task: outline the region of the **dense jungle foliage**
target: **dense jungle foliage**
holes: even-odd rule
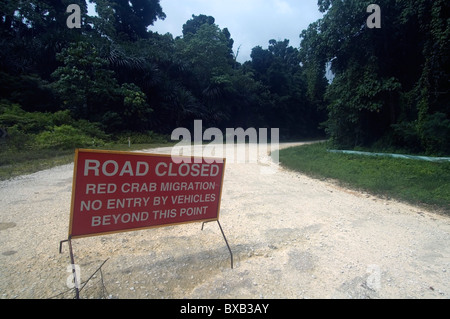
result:
[[[288,40],[280,41],[272,40],[253,48],[250,61],[238,63],[231,30],[218,26],[213,16],[195,15],[182,26],[182,36],[152,32],[153,22],[166,17],[159,0],[88,0],[96,5],[97,16],[88,15],[87,0],[44,0],[18,1],[0,0],[0,148],[68,148],[104,142],[128,134],[169,134],[177,127],[191,128],[195,119],[203,119],[203,127],[268,127],[279,128],[283,139],[308,138],[327,135],[336,146],[341,148],[374,147],[437,155],[450,155],[449,44],[449,2],[445,0],[376,0],[381,9],[381,28],[368,28],[366,21],[369,15],[366,8],[374,1],[346,0],[318,0],[318,8],[323,14],[323,18],[311,24],[308,29],[298,31],[302,40],[300,48],[291,47]],[[71,3],[81,7],[81,28],[69,29],[66,23],[70,14],[65,11]],[[331,71],[333,80],[326,76]]]

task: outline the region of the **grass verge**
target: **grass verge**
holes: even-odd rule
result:
[[[373,194],[396,199],[435,210],[450,215],[450,162],[433,163],[424,161],[391,158],[387,157],[371,157],[359,155],[336,154],[327,152],[327,142],[280,150],[280,161],[283,166],[289,169],[301,172],[315,178],[337,180],[345,186],[355,189],[366,191]]]
[[[69,164],[74,161],[74,150],[36,150],[32,151],[27,151],[15,152],[11,151],[5,152],[0,152],[0,181],[6,180],[23,175],[30,174],[57,166]],[[173,143],[153,143],[149,144],[132,144],[130,148],[125,144],[111,144],[103,147],[93,148],[95,149],[99,149],[119,151],[134,151],[153,148],[173,146]]]

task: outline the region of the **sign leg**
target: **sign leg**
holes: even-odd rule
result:
[[[69,252],[71,261],[73,276],[74,280],[75,288],[76,299],[80,299],[80,291],[78,285],[76,274],[75,264],[73,251],[71,239],[70,238],[67,240],[61,241],[59,251],[61,255],[62,251],[62,244],[66,242],[68,243],[69,248]]]
[[[233,269],[233,254],[231,249],[229,245],[226,237],[223,230],[221,225],[218,219],[217,222],[221,231],[227,246],[230,253],[231,259],[231,269]]]
[[[80,293],[79,289],[78,284],[76,273],[75,265],[74,256],[73,252],[71,239],[69,239],[68,242],[69,248],[69,252],[71,261],[74,280],[75,288],[76,299],[80,299]]]

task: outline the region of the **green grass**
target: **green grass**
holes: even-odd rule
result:
[[[280,161],[283,166],[289,169],[301,172],[315,178],[337,180],[345,186],[354,189],[363,190],[376,195],[392,198],[433,209],[450,215],[450,163],[446,162],[434,163],[424,161],[400,159],[385,157],[374,157],[358,155],[337,154],[327,152],[327,143],[319,143],[305,146],[291,148],[280,151]]]
[[[58,166],[72,163],[74,160],[74,156],[75,150],[36,150],[14,151],[2,151],[0,148],[0,181],[7,180],[18,176],[35,173],[36,172]],[[130,148],[125,144],[110,144],[103,147],[98,147],[94,149],[99,149],[119,151],[134,151],[159,147],[172,146],[174,143],[153,143],[149,144],[132,144]]]

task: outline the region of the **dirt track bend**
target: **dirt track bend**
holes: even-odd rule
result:
[[[220,220],[235,256],[235,270],[230,269],[230,257],[224,241],[216,223],[207,224],[202,232],[200,223],[77,240],[73,242],[76,261],[81,267],[82,280],[89,278],[105,260],[109,259],[101,270],[87,285],[82,292],[82,298],[370,298],[450,298],[450,218],[406,204],[375,197],[365,193],[344,189],[330,182],[314,180],[301,174],[279,169],[275,174],[263,175],[260,171],[269,163],[249,164],[237,164],[229,160],[226,169]],[[74,298],[72,293],[60,294],[68,289],[66,283],[70,261],[67,246],[63,246],[63,254],[59,254],[59,242],[67,237],[72,181],[73,165],[66,165],[0,183],[0,295],[2,299],[19,298]],[[157,149],[148,151],[168,153],[171,149]]]

